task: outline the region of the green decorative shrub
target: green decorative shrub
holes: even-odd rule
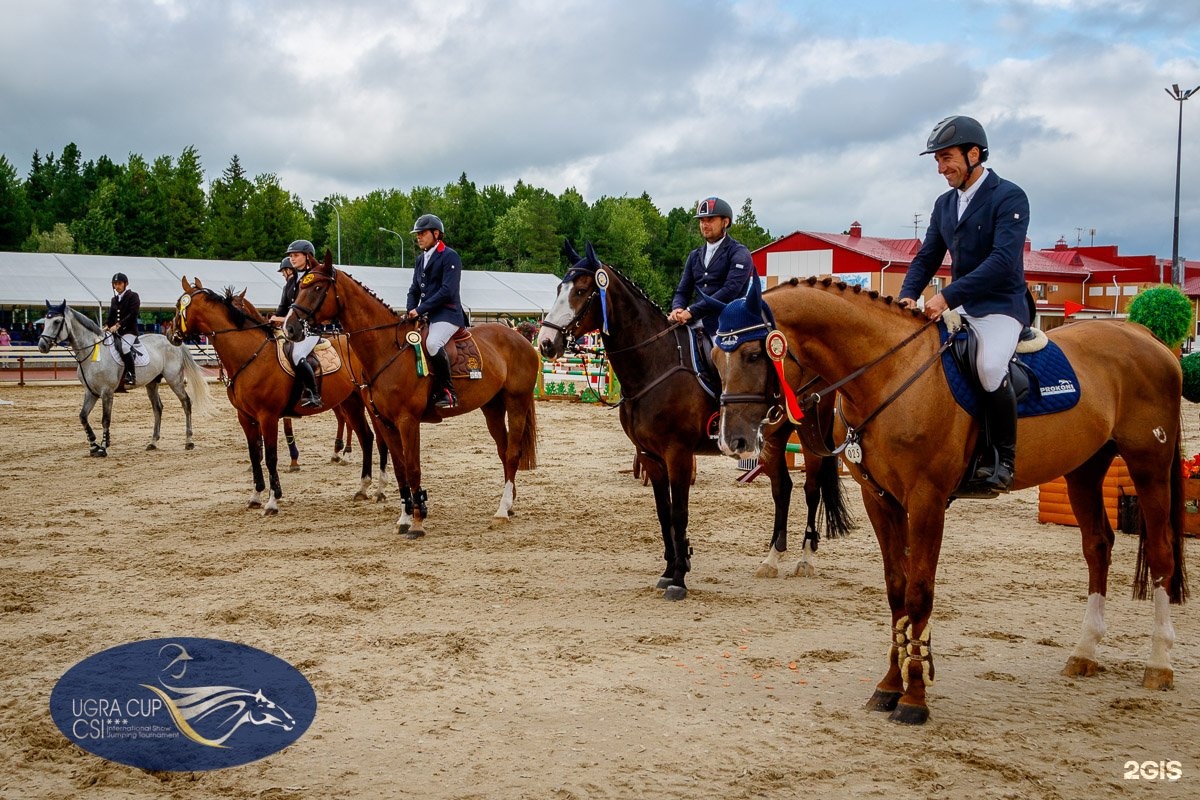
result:
[[[1200,402],[1200,350],[1184,356],[1181,361],[1183,376],[1182,394],[1185,399],[1191,402]]]
[[[1128,308],[1128,319],[1146,326],[1160,340],[1172,348],[1178,348],[1194,329],[1195,319],[1192,301],[1176,287],[1163,285],[1144,290],[1134,297]]]

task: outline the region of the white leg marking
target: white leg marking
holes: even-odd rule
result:
[[[511,516],[514,499],[515,490],[513,482],[506,480],[499,507],[494,516],[497,519],[507,519]]]
[[[1170,616],[1170,603],[1167,591],[1160,585],[1153,592],[1154,612],[1154,626],[1152,637],[1151,653],[1147,665],[1151,668],[1171,669],[1170,653],[1175,640],[1175,634]]]
[[[1097,592],[1089,595],[1082,626],[1081,637],[1073,652],[1072,657],[1093,662],[1097,661],[1096,646],[1106,633],[1106,626],[1104,617],[1105,605],[1105,597]]]
[[[782,554],[772,545],[766,558],[760,564],[755,573],[755,577],[770,578],[778,577]]]
[[[811,547],[811,543],[807,540],[805,540],[802,547],[801,556],[795,567],[789,577],[816,577],[815,553]]]

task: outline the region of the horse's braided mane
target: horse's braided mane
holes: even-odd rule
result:
[[[340,274],[352,281],[365,291],[369,295],[377,300],[390,312],[398,319],[401,319],[401,315],[381,297],[355,277],[349,273],[341,270]]]
[[[240,315],[241,319],[234,319],[236,325],[241,325],[243,319],[248,319],[260,325],[265,324],[267,320],[248,299],[242,298],[240,304],[238,295],[230,285],[224,288],[224,300],[236,317]]]
[[[830,276],[812,276],[803,279],[794,277],[764,291],[764,295],[777,291],[785,287],[797,287],[802,284],[815,288],[821,288],[827,290],[837,290],[843,293],[849,293],[867,296],[870,300],[879,302],[891,307],[905,315],[923,318],[923,314],[917,309],[906,309],[898,304],[892,296],[888,295],[884,296],[874,290],[865,290],[859,284],[851,285]]]
[[[657,311],[661,314],[665,314],[660,306],[633,280],[614,265],[605,263],[601,265],[615,272],[627,285],[633,289],[635,293],[641,297],[646,301]]]

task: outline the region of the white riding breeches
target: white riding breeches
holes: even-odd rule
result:
[[[429,355],[436,355],[456,332],[460,326],[450,322],[440,321],[430,322],[426,340],[426,348]]]
[[[322,337],[316,336],[307,336],[304,340],[294,343],[292,351],[292,358],[293,364],[298,364],[311,353]]]
[[[992,392],[998,389],[1008,373],[1008,365],[1015,351],[1023,325],[1017,320],[1004,314],[994,314],[978,317],[967,314],[960,306],[957,310],[976,332],[978,348],[976,358],[978,377],[985,392]]]

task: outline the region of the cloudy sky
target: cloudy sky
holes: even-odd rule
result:
[[[74,141],[86,158],[173,155],[195,145],[211,180],[236,153],[249,174],[277,173],[284,187],[307,200],[338,192],[354,197],[374,189],[446,184],[465,171],[476,184],[527,182],[555,192],[574,185],[587,199],[648,193],[663,211],[717,193],[737,207],[750,196],[760,223],[777,235],[799,230],[841,232],[857,219],[868,235],[900,237],[923,231],[935,196],[946,188],[929,156],[917,157],[934,122],[953,113],[975,115],[988,130],[994,170],[1024,187],[1031,199],[1033,246],[1051,247],[1057,239],[1119,245],[1122,253],[1171,255],[1178,106],[1163,88],[1200,86],[1200,4],[1193,0],[753,1],[715,0],[263,0],[0,0],[0,149],[24,176],[34,151],[55,152]],[[1200,94],[1185,104],[1180,254],[1200,260]]]

